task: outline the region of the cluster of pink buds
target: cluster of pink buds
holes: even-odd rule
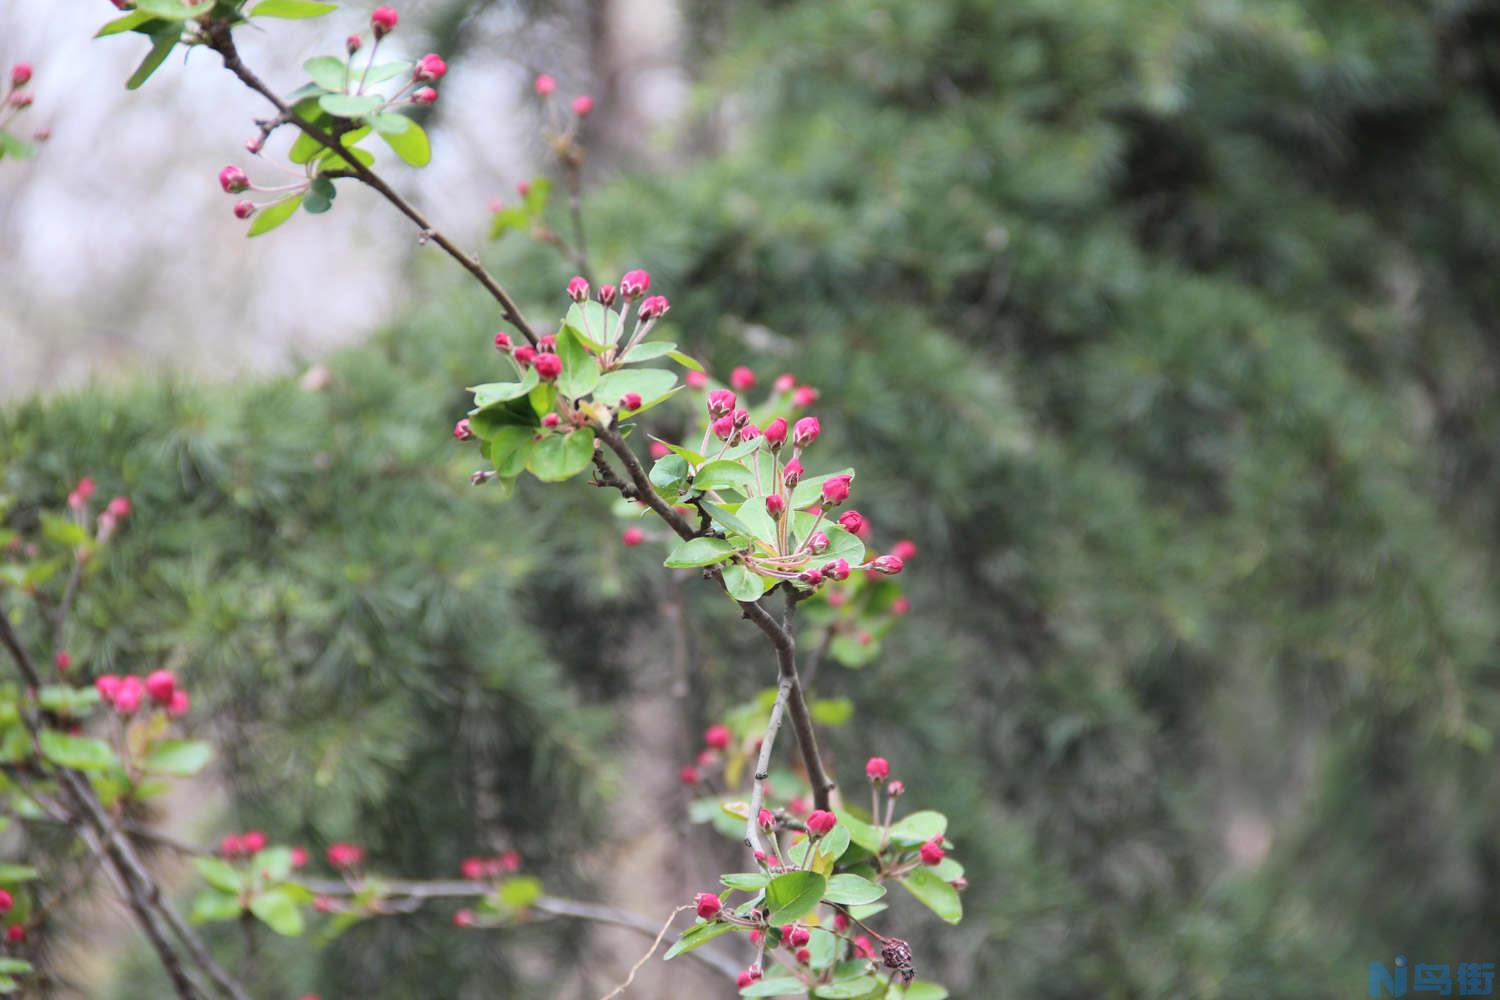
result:
[[[33,94],[24,88],[31,81],[33,74],[33,66],[25,61],[14,65],[10,72],[10,86],[6,101],[9,107],[17,110],[26,108],[33,103]]]
[[[269,843],[265,834],[257,829],[238,834],[230,833],[222,837],[217,849],[218,855],[229,859],[250,857],[265,849]],[[303,851],[304,864],[307,852]]]
[[[364,849],[358,845],[346,842],[335,842],[326,849],[326,858],[333,867],[343,870],[355,869],[363,863],[364,857]]]
[[[551,97],[557,91],[557,84],[555,78],[545,72],[536,76],[533,81],[534,92],[545,101]],[[580,120],[586,118],[593,112],[595,104],[594,99],[587,95],[578,95],[571,103],[573,113]]]
[[[190,698],[186,691],[177,686],[176,677],[170,670],[156,670],[144,678],[132,675],[122,677],[111,674],[100,675],[95,681],[95,686],[104,701],[112,706],[120,716],[134,715],[148,698],[171,717],[180,717],[190,710]]]
[[[920,858],[924,865],[934,866],[942,862],[945,856],[941,836],[935,836],[921,845],[919,852]]]
[[[679,771],[679,778],[684,785],[696,785],[702,780],[706,773],[722,762],[724,753],[728,750],[733,741],[732,731],[725,725],[715,724],[708,727],[703,734],[703,748],[700,752],[695,765],[685,765]]]
[[[736,985],[738,989],[743,989],[752,985],[762,978],[763,973],[761,969],[758,965],[753,965],[739,973],[736,979]]]
[[[518,852],[511,850],[490,858],[472,857],[465,858],[460,865],[463,878],[469,881],[483,881],[496,879],[503,875],[513,873],[519,870],[521,863],[521,858]]]

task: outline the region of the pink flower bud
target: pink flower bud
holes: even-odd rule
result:
[[[853,953],[856,957],[869,959],[874,957],[875,953],[872,943],[866,935],[859,935],[853,942]]]
[[[28,107],[34,102],[34,95],[29,92],[23,91],[16,91],[11,93],[8,99],[8,103],[13,107],[19,109],[23,109]]]
[[[622,396],[618,404],[618,409],[632,411],[641,408],[643,401],[640,393],[630,392]]]
[[[640,527],[632,526],[625,529],[622,535],[622,541],[625,546],[630,547],[636,547],[642,544],[645,539],[645,532]]]
[[[887,786],[887,793],[891,798],[900,797],[904,792],[904,783],[899,780],[892,780]]]
[[[640,305],[638,314],[641,320],[649,322],[657,320],[669,310],[670,304],[667,297],[660,295],[646,297]]]
[[[837,931],[842,932],[847,931],[850,925],[849,917],[841,911],[837,911],[834,916],[834,926]]]
[[[305,847],[298,846],[290,849],[292,868],[299,869],[305,867],[309,860],[309,853]]]
[[[782,470],[782,481],[789,488],[793,488],[801,481],[804,470],[799,460],[793,458],[785,464]]]
[[[758,945],[764,936],[762,931],[757,928],[750,931],[748,937],[749,942],[753,945]],[[756,852],[760,854],[764,852]]]
[[[518,363],[523,370],[530,366],[537,354],[536,348],[529,345],[522,345],[515,348],[513,355],[514,360]]]
[[[523,199],[528,196],[532,186],[530,181],[524,179],[517,182],[515,186],[517,192]]]
[[[103,674],[96,678],[94,682],[95,689],[99,692],[102,700],[108,702],[113,702],[121,684],[121,680],[118,676],[111,674]]]
[[[174,691],[171,699],[167,706],[167,713],[170,717],[177,718],[187,714],[191,706],[191,702],[187,692],[179,688]]]
[[[753,853],[755,860],[763,865],[767,858],[766,853],[762,850],[757,849]]]
[[[742,428],[748,424],[749,418],[748,410],[740,409],[734,411],[732,415],[736,429]]]
[[[574,302],[581,302],[588,298],[590,288],[588,281],[581,276],[576,275],[569,280],[567,287],[567,294]]]
[[[219,182],[224,192],[233,194],[242,192],[249,187],[248,177],[242,169],[234,165],[228,165],[222,169],[219,175]]]
[[[580,118],[587,117],[592,111],[594,107],[594,102],[591,96],[581,95],[574,99],[572,106],[574,113]]]
[[[807,928],[793,925],[788,928],[783,927],[783,939],[790,943],[792,947],[800,948],[808,944],[810,940],[810,932]]]
[[[888,778],[890,769],[888,760],[882,757],[870,757],[867,761],[865,770],[868,777],[873,781],[878,782]]]
[[[727,726],[719,724],[708,727],[704,734],[704,742],[707,747],[717,750],[725,750],[731,742],[732,735]]]
[[[620,294],[628,300],[632,300],[644,294],[650,287],[650,274],[642,269],[634,269],[625,273],[620,280],[619,287]]]
[[[537,368],[537,376],[544,382],[550,382],[562,373],[562,359],[554,354],[538,354],[533,363]]]
[[[265,834],[260,831],[248,831],[241,836],[241,842],[244,852],[250,854],[257,853],[265,848],[267,841]]]
[[[945,853],[941,845],[941,837],[936,837],[920,845],[919,854],[924,865],[933,866],[938,864],[945,858]]]
[[[225,834],[221,839],[218,850],[221,855],[227,857],[235,857],[243,852],[240,836],[233,834]]]
[[[649,446],[649,454],[654,459],[660,459],[671,453],[670,449],[665,443],[658,441],[652,441]]]
[[[898,616],[903,616],[909,612],[911,604],[908,598],[904,596],[899,596],[892,603],[890,609],[893,615]]]
[[[6,890],[0,889],[0,914],[8,913],[13,908],[14,902],[12,894]]]
[[[713,421],[712,428],[713,433],[720,439],[727,441],[733,435],[735,430],[734,421],[732,415],[726,414]]]
[[[485,876],[486,865],[482,859],[475,857],[464,858],[459,869],[464,879],[470,881],[481,881]]]
[[[356,867],[361,864],[364,858],[363,848],[354,844],[343,842],[336,842],[327,848],[326,855],[330,864],[336,868],[345,869]]]
[[[315,897],[313,904],[315,910],[320,913],[327,913],[332,912],[336,909],[336,905],[333,899],[327,896],[320,895]]]
[[[247,219],[254,215],[257,210],[257,206],[249,200],[242,200],[235,203],[233,207],[233,213],[235,217],[241,220]]]
[[[546,334],[538,338],[537,345],[538,352],[545,352],[556,353],[556,338],[555,334]]]
[[[521,865],[521,857],[518,851],[514,850],[508,850],[501,855],[497,860],[499,870],[503,872],[512,873],[518,871]]]
[[[454,926],[461,929],[470,927],[474,925],[476,921],[476,917],[472,910],[465,908],[457,910],[452,918]]]
[[[74,491],[85,500],[91,499],[96,490],[96,485],[91,477],[84,476],[80,479],[76,485]]]
[[[695,898],[696,911],[698,916],[706,920],[711,920],[717,917],[722,907],[721,901],[717,895],[705,892],[698,894]]]
[[[14,65],[11,71],[10,77],[12,86],[18,88],[23,86],[31,80],[33,75],[33,68],[30,63],[22,62]]]
[[[895,575],[901,573],[904,567],[904,562],[898,555],[888,554],[876,558],[871,565],[878,572],[885,575]]]
[[[801,386],[796,388],[793,398],[794,405],[800,408],[805,408],[812,405],[818,399],[819,395],[818,391],[814,388],[810,386]]]
[[[65,650],[61,650],[55,655],[53,660],[55,668],[64,673],[71,668],[72,660],[70,653]]]
[[[810,551],[814,554],[821,554],[829,548],[830,541],[826,533],[820,531],[815,531],[807,540]]]
[[[25,940],[27,933],[25,926],[19,923],[9,925],[6,929],[5,939],[9,943],[19,943]]]
[[[829,478],[823,482],[821,490],[822,499],[825,506],[837,506],[849,498],[852,476],[846,475],[841,475]]]
[[[707,408],[711,417],[719,417],[732,412],[736,406],[737,398],[733,392],[723,389],[710,391],[707,397]]]
[[[609,284],[601,285],[598,291],[598,299],[601,304],[608,306],[614,302],[617,292],[616,286]]]
[[[697,390],[705,388],[708,385],[709,379],[707,374],[703,372],[689,369],[684,376],[684,381],[689,388]]]
[[[804,571],[798,574],[798,579],[814,588],[822,582],[823,576],[820,570],[813,568]]]
[[[560,425],[561,421],[560,415],[554,412],[550,412],[542,417],[542,425],[549,429],[555,429]]]
[[[794,427],[793,440],[796,447],[805,448],[815,441],[821,432],[820,420],[814,416],[808,416],[798,420]]]
[[[512,347],[512,341],[508,334],[504,332],[497,332],[494,336],[493,342],[495,347],[502,352],[509,352]]]
[[[753,388],[756,383],[756,377],[752,370],[744,366],[738,366],[731,371],[730,383],[738,392],[745,392]]]
[[[165,705],[170,703],[176,690],[176,677],[170,670],[161,669],[153,672],[146,677],[144,686],[151,699],[159,705]]]
[[[758,823],[762,829],[770,830],[775,824],[775,815],[770,809],[762,807],[759,811],[757,817]]]
[[[534,82],[534,90],[540,96],[545,98],[551,95],[556,89],[556,83],[553,77],[544,73],[536,76]]]
[[[371,22],[372,30],[378,40],[387,33],[395,29],[399,20],[398,13],[391,7],[383,6],[375,9],[371,15]]]
[[[776,417],[765,428],[763,433],[766,440],[770,445],[773,451],[778,450],[782,447],[786,439],[788,431],[788,424],[784,418]]]
[[[795,954],[796,961],[802,964],[808,964],[811,959],[811,954],[809,949],[805,948],[799,948]]]
[[[471,430],[470,421],[468,418],[462,418],[456,422],[452,432],[454,437],[461,441],[466,441],[471,440],[474,436]]]
[[[736,981],[737,988],[743,989],[751,985],[755,982],[755,978],[748,970],[740,972],[737,976]]]
[[[765,508],[768,514],[774,519],[779,519],[786,509],[786,501],[780,494],[770,494],[765,497]]]
[[[865,528],[865,518],[857,510],[849,510],[840,515],[836,522],[851,534],[858,534]]]
[[[916,545],[911,541],[907,539],[902,539],[895,544],[891,550],[891,554],[898,556],[904,561],[908,561],[915,557],[918,550]]]
[[[262,137],[256,136],[246,140],[244,144],[245,148],[250,154],[255,155],[259,154],[263,150],[264,141]]]
[[[132,511],[132,505],[128,498],[121,496],[116,496],[111,499],[106,506],[106,513],[118,519],[124,518],[130,515]]]
[[[132,675],[122,678],[113,700],[114,706],[118,713],[124,715],[134,714],[139,708],[145,696],[145,687],[140,678]]]
[[[810,834],[819,837],[826,835],[837,825],[837,817],[833,812],[826,810],[815,810],[805,819],[805,824]]]
[[[446,62],[437,53],[428,53],[418,60],[414,69],[414,79],[421,81],[435,81],[441,79],[446,73],[448,69]]]
[[[411,102],[422,105],[430,105],[436,102],[438,98],[438,92],[434,89],[430,87],[423,87],[416,90],[411,96]]]
[[[679,780],[683,785],[690,786],[697,784],[699,780],[699,774],[697,768],[690,765],[685,765],[679,769]]]
[[[355,33],[347,36],[346,41],[346,52],[351,56],[357,52],[362,46],[362,39],[359,34]]]

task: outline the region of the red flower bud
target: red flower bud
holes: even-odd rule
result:
[[[267,839],[264,833],[258,830],[244,833],[241,837],[242,848],[246,854],[254,854],[264,849],[267,843]]]
[[[8,891],[0,889],[0,914],[8,913],[13,908],[14,902],[12,894]]]
[[[747,410],[741,409],[733,411],[734,424],[737,429],[741,428],[747,425],[749,421],[749,415]]]
[[[836,930],[840,932],[847,931],[850,925],[849,917],[841,911],[835,913],[834,918],[834,926]]]
[[[945,858],[945,853],[941,845],[941,838],[934,838],[921,845],[919,852],[921,860],[925,865],[932,866],[939,864]]]
[[[556,353],[556,349],[557,339],[555,334],[545,334],[538,338],[537,346],[538,351],[544,353]]]
[[[625,529],[622,535],[622,543],[628,547],[635,547],[641,545],[645,539],[645,533],[640,527],[632,526]]]
[[[857,936],[853,943],[853,952],[856,957],[863,958],[873,958],[875,953],[873,946],[868,937],[864,935]]]
[[[730,744],[732,735],[727,726],[719,724],[708,727],[704,734],[704,744],[712,749],[721,750],[726,749]]]
[[[710,391],[707,397],[707,406],[710,416],[717,417],[732,413],[737,403],[737,397],[733,392],[723,389]]]
[[[765,497],[765,508],[768,514],[774,519],[779,519],[786,509],[786,501],[780,494],[770,494]]]
[[[726,441],[733,435],[735,430],[734,419],[732,415],[726,414],[713,421],[712,428],[713,433],[719,438]]]
[[[399,20],[397,12],[391,7],[382,6],[375,9],[371,15],[371,26],[376,38],[381,38],[387,33],[395,29]]]
[[[904,783],[899,780],[894,780],[889,782],[886,789],[888,796],[893,798],[900,797],[904,792]]]
[[[244,220],[249,218],[254,215],[257,210],[257,206],[252,202],[248,200],[240,200],[233,205],[233,213],[237,219]]]
[[[900,596],[893,601],[890,609],[893,615],[902,616],[908,613],[910,609],[910,600],[904,596]]]
[[[749,942],[753,945],[758,945],[764,936],[762,931],[757,928],[750,931],[748,936]]]
[[[576,302],[582,302],[589,296],[589,284],[587,280],[581,276],[576,275],[569,280],[567,287],[567,293],[571,299]]]
[[[466,441],[471,440],[474,436],[471,429],[470,420],[467,418],[463,418],[456,422],[452,432],[454,437],[461,441]]]
[[[132,511],[132,505],[128,498],[121,496],[117,496],[112,498],[106,506],[106,513],[118,519],[126,517],[130,515]]]
[[[326,913],[333,912],[336,907],[333,899],[327,896],[315,896],[313,904],[316,911],[320,913]]]
[[[808,569],[799,574],[798,579],[814,588],[822,582],[823,576],[820,570],[816,569]]]
[[[651,441],[648,449],[650,456],[654,459],[660,459],[671,453],[670,448],[662,442],[658,441]]]
[[[90,477],[83,477],[78,481],[74,491],[85,500],[90,499],[96,490],[96,485]]]
[[[784,939],[788,940],[793,947],[800,948],[808,944],[810,940],[810,932],[807,928],[799,926],[791,926],[789,935],[786,928],[783,929],[783,933]]]
[[[837,817],[833,812],[825,810],[816,810],[807,817],[805,823],[810,834],[820,837],[830,832],[837,824]]]
[[[243,849],[241,838],[234,834],[225,834],[221,839],[218,850],[220,854],[226,857],[234,857],[244,852]]]
[[[826,533],[819,531],[814,531],[807,540],[810,551],[814,554],[821,554],[829,548],[830,541]]]
[[[263,148],[264,142],[263,138],[257,136],[246,140],[244,144],[245,148],[250,154],[255,155],[259,154]]]
[[[831,477],[823,482],[821,490],[822,499],[825,506],[837,506],[849,498],[852,476],[845,475]]]
[[[756,383],[756,376],[750,368],[741,365],[731,370],[730,383],[738,392],[745,392],[753,388]]]
[[[758,823],[762,829],[770,830],[775,824],[775,815],[770,809],[762,807],[759,811],[757,817]]]
[[[482,859],[474,857],[463,858],[460,869],[463,878],[469,881],[480,881],[485,877],[486,865]]]
[[[65,650],[61,650],[54,657],[54,666],[60,671],[65,672],[71,668],[72,664],[72,659],[70,653]]]
[[[747,423],[744,427],[740,428],[740,436],[741,440],[751,440],[760,437],[762,432],[759,427],[751,423]]]
[[[809,964],[811,957],[810,950],[806,948],[801,948],[796,951],[795,956],[798,963],[805,964]]]
[[[690,369],[684,376],[684,381],[689,388],[695,389],[701,389],[706,387],[709,380],[707,374],[703,372]]]
[[[116,711],[121,714],[128,715],[135,713],[139,708],[145,696],[145,687],[140,678],[132,675],[122,678],[118,689],[113,700]]]
[[[690,765],[685,765],[679,769],[679,781],[684,785],[691,786],[696,784],[699,780],[699,774],[697,769]]]
[[[894,544],[891,550],[891,554],[898,556],[904,561],[908,561],[916,556],[918,550],[915,544],[911,541],[907,539],[903,539]]]
[[[700,893],[695,897],[696,913],[705,920],[712,920],[718,915],[722,907],[721,901],[718,896],[710,893]]]
[[[882,757],[870,757],[866,764],[866,775],[873,781],[882,781],[889,776],[890,769],[888,760]]]
[[[782,472],[782,479],[787,488],[793,488],[800,482],[803,475],[803,468],[799,460],[793,458],[784,465]]]
[[[645,297],[639,308],[638,314],[641,320],[648,322],[654,321],[666,314],[670,307],[667,297],[660,295]]]
[[[146,690],[152,700],[161,705],[169,704],[176,689],[176,680],[174,675],[171,671],[163,669],[152,672],[146,678],[144,684]]]
[[[542,417],[542,424],[545,428],[554,429],[560,425],[561,421],[560,415],[554,412],[550,412]]]
[[[755,978],[748,970],[740,972],[737,976],[736,983],[737,988],[743,989],[751,985],[755,982]]]
[[[879,573],[887,575],[895,575],[900,573],[904,567],[903,560],[898,555],[888,554],[876,558],[871,565]]]
[[[601,285],[598,291],[598,298],[601,304],[608,306],[614,302],[617,292],[616,286],[609,284]]]
[[[435,81],[441,79],[446,73],[448,69],[446,62],[436,53],[428,53],[417,61],[414,70],[414,79],[420,81]]]
[[[553,381],[560,375],[563,366],[560,358],[555,353],[544,353],[538,355],[534,362],[535,367],[539,377],[544,381]]]
[[[174,718],[184,716],[190,709],[191,702],[188,693],[180,688],[174,691],[171,699],[167,706],[167,712],[169,716]]]
[[[309,860],[309,853],[305,847],[298,846],[291,848],[291,863],[294,869],[299,869],[305,867]]]
[[[805,408],[812,405],[818,399],[819,395],[818,391],[810,386],[801,386],[796,388],[793,398],[794,405],[799,408]]]
[[[362,46],[362,39],[360,35],[356,33],[347,36],[346,41],[346,52],[351,56],[357,52]]]
[[[501,871],[506,872],[514,872],[520,869],[521,863],[521,857],[518,851],[514,850],[510,850],[503,853],[497,860]]]
[[[515,348],[513,355],[514,360],[518,363],[523,370],[527,368],[535,358],[537,354],[537,349],[529,345],[522,345]]]
[[[840,515],[836,522],[851,534],[859,534],[865,526],[865,518],[857,510],[849,510]]]
[[[503,352],[509,352],[512,347],[512,341],[509,335],[504,332],[497,332],[494,337],[493,343],[496,348]]]
[[[364,851],[362,847],[351,843],[337,842],[328,847],[326,854],[329,863],[335,867],[343,869],[352,868],[361,864],[364,858]]]
[[[10,77],[12,86],[18,88],[23,86],[31,80],[33,75],[33,68],[31,64],[24,62],[13,65]]]
[[[650,274],[642,269],[634,269],[625,273],[620,280],[619,287],[620,294],[628,300],[632,300],[644,294],[650,287]]]
[[[630,392],[623,395],[620,399],[618,405],[618,409],[633,411],[638,409],[642,406],[643,400],[640,393]]]
[[[118,676],[111,674],[105,674],[95,678],[94,685],[102,700],[112,703],[121,685],[121,680]]]
[[[534,81],[534,90],[540,96],[545,98],[551,95],[556,89],[556,83],[553,77],[547,74],[538,74]]]
[[[242,169],[234,165],[228,165],[222,169],[219,175],[219,182],[223,191],[232,194],[242,192],[249,187],[248,177]]]
[[[18,923],[9,925],[6,930],[6,941],[10,943],[18,943],[24,941],[27,934],[25,926]]]
[[[433,104],[438,98],[438,92],[434,89],[430,87],[424,87],[416,90],[411,96],[411,101],[416,104],[427,105]]]
[[[799,448],[804,448],[810,445],[820,434],[821,428],[819,419],[813,415],[799,419],[795,424],[793,438],[795,446]]]
[[[787,421],[783,418],[777,417],[766,426],[763,433],[773,451],[779,450],[783,445],[786,439],[788,431]]]
[[[592,111],[594,107],[594,101],[592,97],[585,95],[580,95],[574,99],[572,106],[574,113],[580,118],[587,117]]]
[[[466,908],[456,911],[453,917],[453,922],[456,927],[461,928],[467,928],[473,926],[476,920],[474,913],[470,910]]]
[[[827,564],[823,568],[823,572],[825,576],[837,581],[841,582],[848,579],[850,571],[847,561],[843,557]]]

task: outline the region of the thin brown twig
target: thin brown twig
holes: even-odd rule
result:
[[[681,912],[692,908],[686,904],[674,910],[660,929],[648,951],[632,966],[626,979],[600,1000],[610,1000],[623,994],[631,985],[641,967],[655,954],[672,923]]]

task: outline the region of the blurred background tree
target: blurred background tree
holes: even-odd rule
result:
[[[911,615],[869,668],[823,671],[818,688],[851,696],[881,745],[828,733],[846,784],[867,753],[884,753],[922,801],[951,813],[971,881],[963,927],[939,933],[918,909],[897,909],[923,969],[964,997],[1355,996],[1369,960],[1494,961],[1500,821],[1492,805],[1496,622],[1497,354],[1493,333],[1500,194],[1500,4],[1280,3],[851,1],[684,5],[683,61],[696,85],[687,124],[637,156],[679,165],[611,180],[589,204],[595,255],[607,274],[639,262],[672,298],[675,338],[721,373],[746,363],[767,379],[786,369],[820,388],[828,437],[860,469],[859,500],[881,538],[916,538]],[[357,834],[387,869],[438,875],[489,844],[517,845],[551,885],[583,894],[624,884],[593,849],[601,808],[681,810],[672,775],[704,723],[772,678],[765,656],[715,595],[662,589],[652,556],[607,545],[606,499],[578,490],[498,499],[466,487],[462,452],[436,444],[465,404],[461,387],[488,359],[488,309],[443,262],[414,265],[406,309],[388,330],[332,358],[321,390],[285,378],[219,389],[178,384],[29,401],[0,415],[5,490],[34,508],[87,471],[137,497],[140,516],[83,610],[90,628],[78,658],[98,671],[131,657],[174,658],[223,720],[227,819],[314,844]],[[588,995],[613,972],[577,974],[563,928],[479,936],[419,918],[359,927],[287,969],[287,991],[316,977],[326,996]],[[662,913],[695,889],[694,861],[722,848],[702,829],[688,842],[616,850],[639,886],[634,909]],[[569,272],[548,254],[507,242],[494,261],[530,302],[553,302]],[[674,601],[694,602],[686,661],[674,662]],[[638,635],[630,620],[664,605],[660,631]],[[302,224],[274,239],[320,240]],[[603,17],[589,6],[548,17]]]

